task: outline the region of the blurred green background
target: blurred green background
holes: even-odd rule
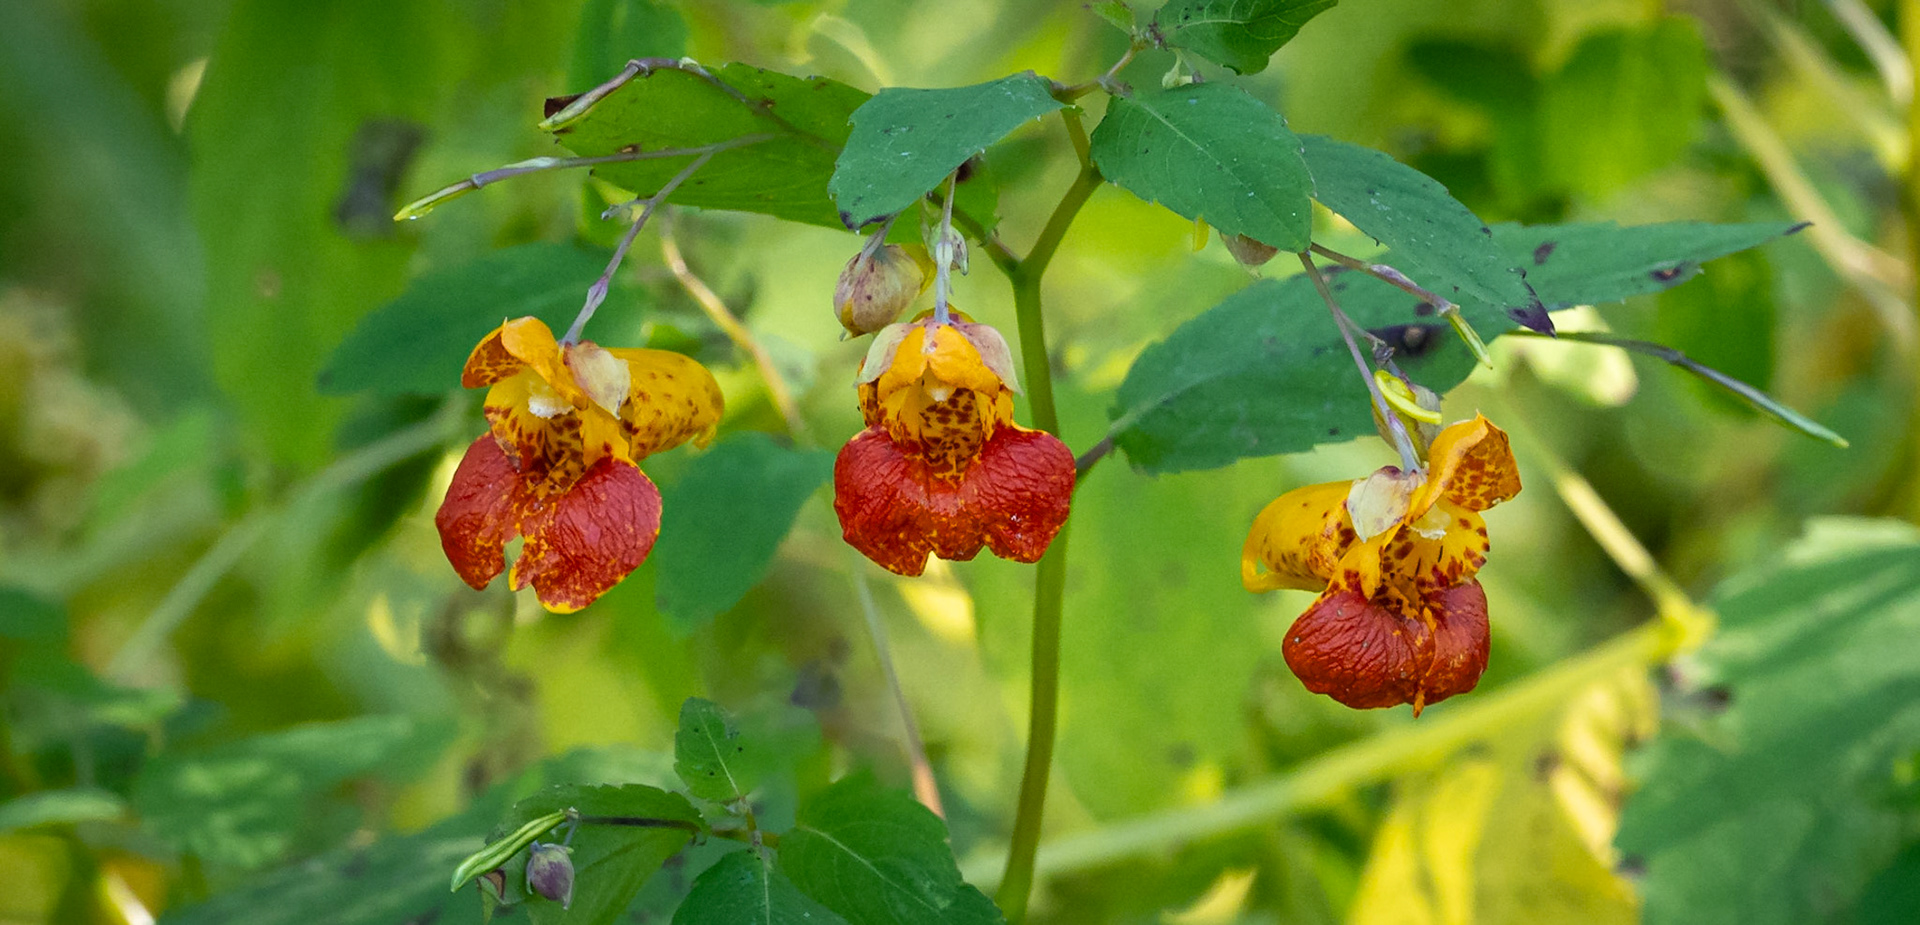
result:
[[[657,560],[582,613],[555,617],[499,586],[472,593],[445,564],[430,519],[460,451],[482,427],[476,395],[328,395],[320,375],[356,321],[426,277],[527,242],[613,243],[600,192],[576,172],[504,182],[403,226],[389,220],[398,204],[461,176],[555,149],[536,128],[543,97],[587,89],[636,55],[681,55],[833,77],[860,88],[973,84],[1027,68],[1069,83],[1094,78],[1127,42],[1076,2],[839,0],[11,0],[0,4],[0,773],[0,922],[401,921],[412,907],[338,871],[355,862],[422,896],[502,813],[499,795],[544,779],[661,780],[681,700],[699,694],[744,711],[789,701],[814,711],[826,735],[812,775],[863,765],[904,786],[900,720],[880,672],[855,579],[867,581],[932,760],[963,871],[991,881],[1010,826],[1024,738],[1031,567],[984,558],[897,580],[844,547],[824,489],[807,501],[763,582],[718,616],[661,611]],[[1488,222],[1815,220],[1811,231],[1720,261],[1674,292],[1561,316],[1561,325],[1659,340],[1770,392],[1849,438],[1845,451],[1787,432],[1665,366],[1593,346],[1511,341],[1445,403],[1450,420],[1483,411],[1515,432],[1528,491],[1491,514],[1492,663],[1480,690],[1411,720],[1405,710],[1356,712],[1303,692],[1279,657],[1279,641],[1308,594],[1247,595],[1236,580],[1239,548],[1253,514],[1288,487],[1360,475],[1392,457],[1373,439],[1212,471],[1146,478],[1111,458],[1077,492],[1066,611],[1063,728],[1046,831],[1090,850],[1044,859],[1035,915],[1045,922],[1631,922],[1642,912],[1635,862],[1611,844],[1633,767],[1621,749],[1708,708],[1683,697],[1685,667],[1580,675],[1454,736],[1405,739],[1538,673],[1581,667],[1582,653],[1655,617],[1655,607],[1580,524],[1547,476],[1556,458],[1576,470],[1682,589],[1702,600],[1724,579],[1773,560],[1816,515],[1920,516],[1909,151],[1914,78],[1889,0],[1345,0],[1242,85],[1306,130],[1378,147],[1438,178]],[[1048,314],[1067,443],[1081,452],[1104,434],[1111,392],[1141,349],[1249,281],[1217,241],[1195,252],[1192,224],[1110,186],[1094,194],[1048,276]],[[833,449],[859,428],[851,379],[866,342],[840,342],[829,299],[854,235],[755,216],[688,212],[674,222],[688,262],[744,320],[797,391],[811,441]],[[783,430],[757,371],[667,272],[648,230],[592,337],[687,350],[716,370],[728,397],[725,433]],[[1911,743],[1874,798],[1887,804],[1834,907],[1865,921],[1913,888],[1915,800]],[[1076,167],[1052,122],[1023,128],[986,159],[1001,185],[1001,235],[1024,251]],[[955,303],[1015,338],[1006,282],[978,259]],[[633,921],[664,921],[689,874],[680,863],[641,896]],[[1289,785],[1245,826],[1210,823],[1207,806]],[[680,449],[647,464],[669,498],[701,459]],[[1152,87],[1173,58],[1150,50],[1120,76]],[[1372,244],[1323,212],[1319,236],[1353,253]],[[1137,844],[1103,837],[1144,817]]]

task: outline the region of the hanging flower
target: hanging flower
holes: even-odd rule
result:
[[[882,329],[869,351],[857,384],[866,427],[841,450],[835,466],[835,507],[847,542],[885,568],[902,575],[920,575],[930,554],[951,560],[971,560],[984,545],[998,556],[1024,562],[1038,561],[1066,519],[1075,479],[1074,456],[1056,436],[1012,423],[1014,383],[1010,350],[998,331],[956,313],[948,324],[927,318]]]
[[[1488,652],[1487,598],[1475,576],[1490,546],[1480,512],[1516,495],[1522,489],[1506,434],[1481,416],[1440,430],[1427,451],[1428,470],[1409,473],[1388,465],[1364,479],[1307,486],[1282,495],[1258,514],[1243,548],[1242,578],[1249,592],[1286,588],[1321,592],[1287,632],[1282,655],[1307,689],[1359,709],[1412,703],[1416,715],[1426,705],[1472,689],[1486,667]]]
[[[487,336],[470,355],[461,378],[464,387],[490,386],[484,405],[490,431],[468,447],[436,518],[446,556],[465,582],[479,590],[505,569],[503,546],[517,534],[525,541],[508,577],[511,589],[533,586],[544,607],[555,612],[571,612],[586,606],[636,568],[649,552],[659,531],[661,504],[658,490],[636,465],[641,459],[691,440],[703,448],[714,436],[724,400],[711,374],[695,360],[673,352],[643,349],[607,349],[587,341],[560,345],[542,320],[528,316],[507,322]]]

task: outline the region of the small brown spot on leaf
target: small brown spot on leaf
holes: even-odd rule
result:
[[[1557,241],[1546,241],[1534,249],[1533,254],[1533,261],[1536,266],[1544,265],[1557,247]]]

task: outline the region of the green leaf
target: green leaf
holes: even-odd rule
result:
[[[752,762],[748,753],[750,742],[742,737],[728,712],[715,703],[699,698],[690,698],[682,706],[675,741],[675,772],[686,785],[689,794],[702,799],[725,803],[742,798],[752,791],[758,782],[751,774]]]
[[[1435,180],[1377,150],[1316,135],[1302,136],[1304,155],[1314,183],[1314,198],[1390,249],[1395,267],[1427,290],[1456,303],[1477,302],[1501,310],[1520,324],[1551,333],[1551,321],[1512,255],[1494,240],[1488,227]]]
[[[571,842],[576,884],[571,907],[564,910],[559,903],[527,893],[525,886],[526,850],[519,851],[506,865],[508,883],[515,895],[526,896],[526,908],[535,924],[604,925],[615,920],[652,873],[693,839],[704,828],[699,815],[684,797],[645,785],[632,784],[620,786],[557,785],[519,802],[494,832],[501,837],[534,820],[554,812],[575,811],[583,818]],[[618,824],[596,821],[596,817],[643,821],[647,824]]]
[[[964,162],[1022,125],[1063,107],[1051,94],[1050,81],[1029,72],[974,86],[942,89],[885,88],[852,113],[852,130],[839,157],[829,185],[845,226],[857,229],[915,204]]]
[[[1202,218],[1225,234],[1240,234],[1284,250],[1300,252],[1309,246],[1312,181],[1300,153],[1301,145],[1279,114],[1238,88],[1218,83],[1202,83],[1170,90],[1115,97],[1091,138],[1092,157],[1104,176],[1146,200],[1158,202],[1186,218]]]
[[[448,893],[444,874],[476,847],[483,823],[471,815],[452,818],[414,835],[383,837],[369,846],[338,849],[251,881],[241,888],[222,892],[201,903],[170,909],[162,920],[169,925],[388,925],[400,922],[479,923],[483,917],[477,887]]]
[[[1680,222],[1624,227],[1609,223],[1527,226],[1505,224],[1494,227],[1495,240],[1510,253],[1523,256],[1529,282],[1550,311],[1581,304],[1597,305],[1672,289],[1699,274],[1703,262],[1744,250],[1799,231],[1805,224],[1777,223],[1720,224]]]
[[[781,868],[803,892],[856,925],[902,925],[938,921],[960,900],[964,885],[946,840],[946,829],[938,817],[903,792],[883,788],[865,774],[842,779],[801,807],[796,827],[781,837],[779,859]]]
[[[754,212],[802,222],[840,228],[839,212],[827,194],[827,183],[849,131],[848,118],[869,96],[856,89],[826,78],[800,78],[739,64],[731,64],[706,74],[681,66],[660,66],[636,77],[553,129],[560,143],[582,156],[606,155],[635,145],[644,150],[700,147],[751,136],[766,136],[764,140],[718,153],[669,198],[673,203],[704,208]],[[600,165],[596,175],[638,194],[652,194],[694,160],[693,156]],[[571,97],[548,102],[564,105]]]
[[[845,925],[846,920],[804,895],[784,874],[771,868],[750,849],[727,855],[698,877],[692,889],[673,917],[675,925],[834,925]]]
[[[1544,82],[1540,112],[1543,166],[1552,183],[1581,195],[1598,198],[1677,161],[1697,137],[1706,101],[1709,58],[1695,19],[1674,16],[1640,30],[1598,33],[1584,39],[1561,70]]]
[[[132,801],[148,828],[163,840],[210,863],[243,868],[255,868],[279,859],[291,848],[301,831],[309,801],[395,757],[424,733],[419,724],[402,716],[371,716],[331,723],[314,723],[202,750],[165,752],[145,766],[134,783]]]
[[[1324,304],[1304,275],[1259,281],[1176,329],[1166,340],[1149,346],[1137,359],[1117,392],[1110,435],[1135,466],[1154,473],[1214,468],[1245,457],[1304,451],[1320,443],[1340,442],[1374,432],[1365,385]],[[1419,300],[1371,277],[1349,272],[1335,274],[1330,285],[1345,311],[1362,327],[1379,330],[1393,340],[1419,330],[1423,354],[1403,355],[1399,365],[1416,381],[1441,392],[1464,379],[1475,361],[1444,327],[1404,327],[1423,320],[1414,313]]]
[[[81,822],[114,821],[124,818],[128,810],[127,800],[112,792],[96,788],[78,787],[68,789],[41,791],[17,797],[0,804],[0,834],[45,825],[68,825]]]
[[[629,60],[649,57],[675,59],[685,55],[688,36],[687,23],[679,11],[659,0],[587,0],[581,9],[568,76],[570,86],[588,87],[621,70]]]
[[[1296,452],[1374,432],[1366,392],[1321,299],[1302,275],[1282,280],[1261,280],[1185,324],[1141,353],[1118,390],[1110,435],[1135,465],[1152,473],[1214,468],[1244,457]],[[1723,225],[1676,223],[1625,228],[1601,223],[1554,226],[1497,226],[1493,238],[1517,262],[1529,267],[1535,291],[1549,310],[1610,302],[1675,286],[1698,273],[1702,261],[1766,243],[1799,227],[1782,223]],[[1472,370],[1473,358],[1417,298],[1357,271],[1330,274],[1330,287],[1349,317],[1396,347],[1398,364],[1416,381],[1439,392],[1453,388]],[[1487,337],[1512,330],[1516,324],[1501,310],[1476,300],[1461,303],[1463,314]],[[1390,253],[1373,259],[1391,264],[1397,259]]]
[[[1264,71],[1272,54],[1291,40],[1311,18],[1335,6],[1338,0],[1170,0],[1155,13],[1149,33],[1161,46],[1184,49],[1245,75]]]
[[[565,329],[584,301],[586,290],[603,271],[609,254],[564,244],[533,243],[493,251],[473,261],[425,274],[413,282],[402,295],[365,316],[338,346],[319,377],[320,390],[334,395],[367,390],[381,395],[442,394],[459,388],[461,370],[474,345],[505,320],[533,314],[558,332]],[[634,307],[635,299],[615,296],[602,309],[615,317]],[[603,326],[613,322],[608,318],[596,317]]]
[[[658,602],[676,631],[688,633],[733,606],[762,579],[799,511],[831,473],[834,455],[828,451],[799,451],[781,447],[763,433],[741,433],[720,441],[681,478],[664,486],[662,530],[652,556],[658,567]]]
[[[206,251],[207,291],[205,321],[212,346],[215,376],[254,436],[282,461],[311,466],[328,455],[339,408],[315,394],[313,384],[328,351],[376,301],[400,288],[412,247],[407,238],[394,236],[382,180],[405,162],[448,79],[439,70],[448,33],[440,20],[460,15],[439,2],[243,0],[234,4],[193,101],[189,126],[193,212]]]
[[[1137,26],[1137,15],[1130,5],[1122,0],[1098,0],[1087,7],[1104,21],[1124,32],[1132,34]]]
[[[1920,750],[1920,664],[1912,656],[1912,641],[1920,631],[1920,532],[1894,521],[1819,521],[1777,561],[1725,581],[1713,599],[1721,631],[1695,655],[1676,667],[1679,678],[1669,717],[1637,766],[1637,788],[1628,799],[1616,843],[1633,864],[1644,866],[1645,922],[1754,925],[1851,921],[1850,913],[1875,870],[1891,862],[1914,822],[1912,809],[1891,801],[1900,765]]]
[[[12,640],[42,642],[64,640],[68,634],[68,620],[65,607],[25,589],[11,586],[0,586],[0,637]]]

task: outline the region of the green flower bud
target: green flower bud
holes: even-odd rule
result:
[[[565,845],[536,842],[530,845],[526,874],[526,878],[529,889],[543,897],[561,903],[564,909],[570,907],[574,883],[574,870],[570,856],[571,849]]]
[[[852,337],[874,332],[893,322],[927,286],[931,278],[930,261],[923,248],[889,244],[870,252],[864,250],[849,261],[840,276],[834,295],[834,303],[838,319]]]

